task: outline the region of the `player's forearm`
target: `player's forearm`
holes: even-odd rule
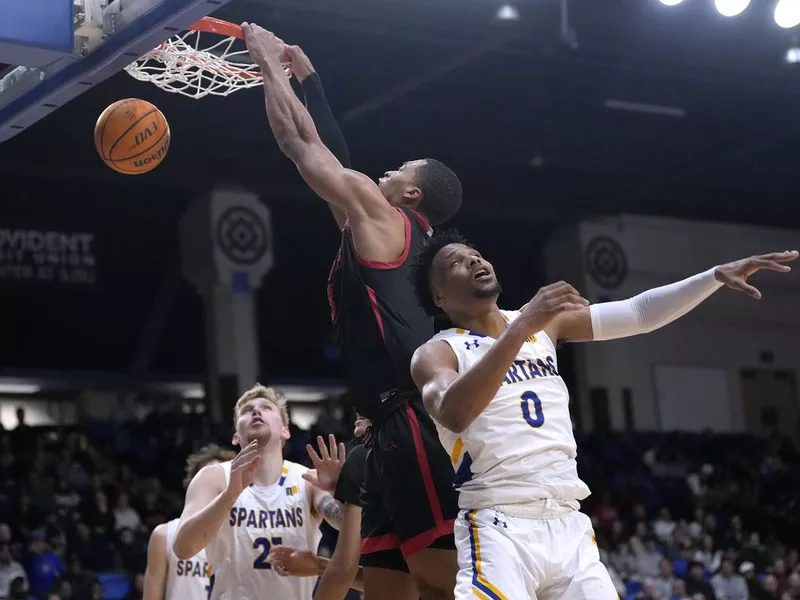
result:
[[[488,352],[470,369],[456,378],[441,395],[438,404],[439,422],[455,433],[459,433],[466,429],[481,413],[495,396],[529,334],[518,323],[513,322],[498,339]]]
[[[620,338],[649,332],[664,326],[681,317],[693,309],[724,285],[716,279],[714,268],[681,281],[649,290],[627,300],[593,305],[589,308],[592,322],[593,338],[598,341]]]
[[[363,572],[361,567],[356,564],[352,565],[343,565],[334,560],[321,557],[317,557],[320,580],[313,600],[342,600],[351,588],[363,592]]]
[[[264,80],[264,92],[267,116],[278,146],[285,155],[295,162],[299,161],[305,146],[315,142],[321,142],[310,115],[293,91],[280,63],[277,59],[271,59],[260,64]]]
[[[302,88],[305,96],[307,109],[312,118],[318,133],[323,143],[345,168],[351,168],[349,150],[346,140],[326,98],[320,77],[316,72],[313,72],[301,82]]]
[[[338,531],[341,529],[344,519],[344,513],[342,504],[326,493],[321,495],[315,504],[315,509],[320,516],[332,527]]]
[[[150,573],[148,568],[145,573],[143,589],[142,600],[163,600],[165,588],[166,573],[161,573],[157,576]]]
[[[225,490],[210,502],[206,507],[182,521],[176,535],[172,548],[179,559],[184,560],[191,558],[204,549],[217,534],[220,528],[228,517],[236,499]]]

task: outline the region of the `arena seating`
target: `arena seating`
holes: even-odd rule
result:
[[[600,554],[611,570],[624,599],[700,598],[733,600],[800,597],[800,561],[794,545],[800,540],[800,462],[793,444],[787,440],[724,435],[636,433],[579,435],[579,470],[594,492],[582,508],[593,517]],[[10,564],[0,553],[0,594],[20,594],[19,589],[8,590],[18,568],[26,569],[32,597],[48,600],[95,598],[118,600],[140,598],[148,536],[153,526],[178,515],[182,504],[183,463],[187,454],[206,442],[228,443],[230,436],[229,424],[213,425],[202,416],[159,412],[138,423],[88,423],[73,429],[23,427],[0,433],[0,547],[10,552]],[[293,442],[286,447],[290,459],[305,463],[305,443],[316,433],[293,429]],[[328,529],[322,543],[330,550],[336,539]]]

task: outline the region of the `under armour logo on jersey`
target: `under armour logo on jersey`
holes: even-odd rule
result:
[[[474,346],[474,348],[478,348],[479,347],[479,343],[477,339],[474,339],[472,342],[468,341],[465,342],[465,346],[467,350],[471,350]]]
[[[507,524],[506,522],[501,520],[498,516],[495,516],[493,522],[494,526],[501,526],[501,524],[503,528],[507,528]]]

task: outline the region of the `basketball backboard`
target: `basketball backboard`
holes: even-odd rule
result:
[[[133,61],[199,19],[227,4],[232,0],[73,0],[73,10],[64,11],[65,0],[0,0],[0,62],[10,65],[0,71],[0,142],[11,138],[97,84],[123,69]]]

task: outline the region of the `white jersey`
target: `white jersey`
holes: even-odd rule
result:
[[[319,525],[311,516],[311,501],[307,492],[306,483],[301,477],[308,469],[296,463],[284,461],[282,476],[276,484],[262,487],[253,484],[241,493],[216,536],[205,549],[213,568],[213,580],[209,600],[311,600],[316,582],[315,577],[280,577],[266,559],[273,545],[283,545],[316,553],[321,537]],[[229,479],[231,462],[219,463],[225,474],[226,485]]]
[[[576,459],[577,451],[569,410],[569,396],[567,388],[559,374],[554,344],[544,332],[539,332],[524,343],[495,397],[471,425],[460,434],[455,434],[436,423],[441,442],[450,454],[456,472],[455,485],[459,493],[459,504],[462,509],[478,509],[550,498],[564,502],[580,501],[590,494],[589,488],[578,476]],[[459,373],[464,373],[474,366],[492,347],[495,339],[461,329],[449,329],[436,334],[431,341],[445,341],[457,356]],[[518,316],[519,311],[500,311],[509,323]]]
[[[180,523],[180,519],[173,519],[167,523],[167,534],[166,538],[168,562],[168,569],[166,587],[165,600],[207,600],[209,593],[209,586],[210,568],[206,556],[206,551],[202,550],[196,555],[190,559],[182,560],[177,557],[172,549],[174,540]]]

